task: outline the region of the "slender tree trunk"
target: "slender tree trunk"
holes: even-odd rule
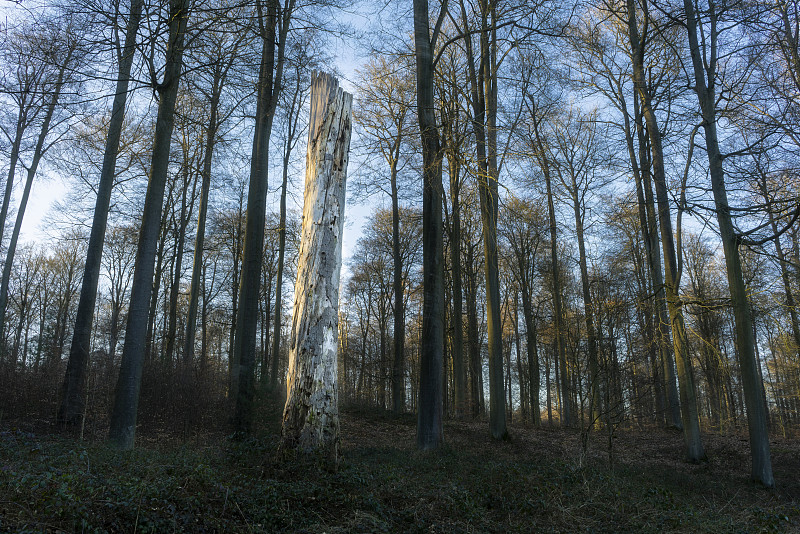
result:
[[[558,377],[556,381],[560,386],[560,421],[563,426],[573,426],[575,422],[572,407],[572,399],[569,375],[567,371],[566,340],[562,300],[562,292],[560,276],[560,267],[558,262],[555,215],[551,185],[548,177],[547,182],[547,192],[550,217],[551,247],[551,257],[553,285],[554,319],[556,333],[557,361],[556,373],[560,373],[560,382]]]
[[[655,210],[655,203],[652,191],[650,158],[648,154],[647,134],[644,127],[638,90],[634,93],[635,121],[639,143],[640,170],[636,176],[636,184],[642,230],[655,297],[655,312],[657,339],[665,391],[666,411],[663,415],[668,425],[682,430],[680,398],[676,381],[676,373],[673,353],[670,349],[671,344],[669,325],[670,325],[663,277],[661,255],[658,240],[658,221]],[[632,159],[635,166],[635,156],[631,155]]]
[[[478,328],[477,307],[477,273],[475,267],[474,246],[470,243],[467,247],[466,267],[467,285],[466,290],[467,338],[470,378],[470,413],[473,418],[477,418],[482,410],[481,398],[482,368],[481,352]]]
[[[286,199],[288,183],[289,166],[291,153],[297,138],[298,128],[297,128],[300,111],[301,90],[300,71],[298,67],[298,78],[288,116],[293,118],[290,122],[284,147],[282,180],[279,213],[279,221],[278,266],[276,280],[275,302],[272,345],[272,354],[270,378],[270,391],[277,391],[280,359],[282,312],[283,280],[284,262],[286,242]]]
[[[185,360],[190,361],[194,358],[197,321],[197,313],[203,272],[203,257],[205,242],[205,231],[206,227],[213,155],[219,119],[218,111],[223,81],[221,77],[215,76],[209,105],[210,109],[209,122],[207,126],[202,173],[201,193],[194,252],[193,257],[192,275],[190,289],[184,341],[183,354]]]
[[[352,119],[352,96],[339,88],[337,80],[328,74],[312,74],[311,109],[301,243],[299,254],[287,384],[287,399],[283,416],[281,449],[318,455],[334,468],[338,462],[339,434],[337,371],[339,283],[345,200],[345,188]]]
[[[416,57],[418,118],[422,144],[423,160],[423,301],[417,432],[417,447],[423,450],[437,449],[442,445],[443,403],[444,299],[443,216],[442,212],[443,204],[442,173],[439,134],[435,114],[433,57],[439,25],[431,38],[427,0],[413,0],[415,53]]]
[[[555,335],[556,361],[557,369],[555,374],[560,375],[560,393],[561,404],[560,417],[561,424],[568,427],[574,425],[571,403],[571,398],[566,359],[566,341],[564,333],[562,302],[562,292],[557,250],[557,230],[550,172],[549,162],[547,162],[544,144],[539,133],[538,118],[534,122],[536,140],[546,184],[550,238],[550,247],[552,270],[552,292]]]
[[[282,84],[286,38],[295,0],[290,0],[282,12],[277,0],[268,0],[266,26],[262,36],[263,44],[258,86],[256,121],[252,152],[242,272],[239,289],[239,307],[237,311],[234,361],[238,363],[238,387],[235,393],[234,427],[238,433],[249,434],[253,416],[252,412],[255,374],[259,287],[263,258],[263,246],[266,215],[266,198],[268,182],[268,166],[269,144],[274,116]]]
[[[176,343],[177,328],[178,301],[180,293],[180,283],[183,266],[183,259],[186,240],[186,231],[194,205],[197,181],[191,175],[188,157],[184,162],[184,181],[181,196],[181,207],[176,238],[175,264],[170,287],[168,314],[168,323],[165,344],[165,358],[168,362],[173,360]],[[189,180],[193,181],[190,199],[187,199]],[[182,356],[186,362],[186,353]]]
[[[63,384],[58,419],[61,423],[77,428],[81,427],[87,375],[86,376],[97,291],[100,273],[104,241],[122,131],[131,71],[135,52],[136,39],[142,15],[143,0],[132,0],[124,45],[118,57],[118,74],[115,93],[108,128],[102,168],[99,181],[92,225],[87,250],[87,254],[67,368]],[[3,229],[0,225],[0,237]]]
[[[159,87],[160,100],[153,147],[150,178],[145,199],[133,278],[123,354],[110,424],[109,439],[119,448],[126,450],[134,447],[137,415],[150,302],[153,283],[155,257],[161,223],[161,215],[168,168],[170,143],[174,122],[174,112],[183,60],[184,42],[190,6],[189,0],[170,0],[170,19],[164,80]]]
[[[5,327],[9,285],[13,263],[22,223],[30,195],[31,188],[40,162],[45,150],[45,141],[50,130],[50,125],[64,85],[64,79],[76,46],[75,42],[72,42],[62,65],[60,65],[52,93],[40,130],[34,150],[33,157],[29,168],[14,227],[7,251],[0,286],[0,345],[4,344],[5,336]],[[5,348],[0,346],[0,354],[5,353]]]
[[[739,237],[736,233],[731,216],[724,177],[723,160],[719,146],[716,124],[716,95],[715,84],[717,52],[716,47],[716,15],[713,4],[709,14],[711,18],[711,50],[701,52],[698,37],[698,21],[692,0],[684,0],[690,49],[694,73],[695,90],[702,114],[711,182],[720,234],[726,263],[728,281],[735,321],[735,335],[747,415],[752,461],[751,478],[769,488],[774,486],[762,381],[756,359],[751,311],[743,278],[741,262],[738,249]],[[705,62],[706,54],[710,54],[709,64]],[[707,72],[710,78],[705,78]]]
[[[598,355],[593,308],[591,296],[587,260],[585,246],[583,212],[576,177],[572,176],[571,192],[576,226],[576,234],[579,251],[579,263],[581,275],[581,281],[585,320],[587,329],[588,361],[590,399],[592,426],[599,425],[602,411],[600,391],[598,364]]]
[[[4,237],[5,225],[12,194],[16,168],[19,158],[19,154],[24,133],[28,124],[27,116],[29,111],[27,107],[24,102],[20,103],[14,139],[11,145],[8,174],[3,198],[2,207],[0,207],[0,244]]]
[[[455,418],[462,418],[469,413],[467,382],[467,366],[465,362],[463,322],[463,299],[461,253],[461,210],[459,194],[460,190],[460,170],[456,156],[451,154],[448,158],[450,175],[451,214],[452,224],[450,240],[451,268],[452,272],[453,328],[453,364],[455,407]]]
[[[658,352],[662,355],[662,361],[666,369],[666,357],[671,358],[668,354],[668,343],[664,338],[664,331],[660,320],[658,325],[654,326],[654,318],[660,318],[660,310],[666,310],[663,298],[663,281],[661,273],[660,255],[658,251],[658,236],[652,234],[658,231],[655,222],[648,215],[644,194],[642,174],[649,173],[649,165],[644,146],[643,128],[639,128],[641,124],[637,93],[634,92],[634,107],[636,116],[635,120],[639,142],[639,152],[644,164],[640,167],[634,147],[633,128],[627,108],[623,106],[623,115],[626,144],[635,182],[640,227],[643,242],[647,256],[650,276],[656,303],[644,312],[645,336],[650,357],[656,410],[655,418],[663,422],[671,418],[673,422],[681,427],[678,395],[673,375],[671,383],[675,393],[671,397],[675,402],[667,413],[667,402],[664,391],[664,383],[660,374]],[[657,284],[656,279],[662,281]]]
[[[678,376],[684,437],[689,461],[697,462],[706,458],[700,434],[699,421],[691,360],[689,352],[683,315],[683,304],[679,294],[680,275],[675,246],[666,181],[660,129],[651,102],[651,95],[646,85],[643,61],[643,45],[640,39],[633,0],[628,0],[629,18],[629,32],[633,53],[634,84],[641,101],[642,115],[646,123],[650,144],[653,179],[655,185],[662,245],[664,255],[665,291],[673,339],[673,344],[678,370]]]
[[[523,365],[523,361],[521,349],[521,343],[522,339],[520,334],[519,323],[520,318],[519,315],[519,290],[514,295],[514,338],[516,357],[520,403],[521,420],[525,421],[528,417],[528,411],[529,403],[528,394],[529,390],[528,386],[525,382],[525,371]],[[511,393],[511,386],[509,383],[508,389]]]
[[[537,427],[541,425],[540,396],[540,371],[538,357],[538,351],[535,318],[532,307],[530,289],[527,287],[528,281],[526,276],[522,284],[522,292],[523,314],[526,331],[526,350],[528,362],[529,376],[529,400],[531,408],[532,418],[533,423]]]
[[[490,434],[496,439],[502,439],[507,436],[502,345],[499,275],[497,243],[498,187],[498,174],[496,154],[496,127],[497,93],[494,64],[496,50],[493,39],[494,35],[489,23],[494,21],[494,5],[487,0],[482,0],[480,4],[481,12],[480,53],[477,66],[472,49],[471,34],[464,41],[467,54],[473,112],[472,124],[476,140],[477,156],[479,169],[478,186],[485,258],[484,265],[486,285],[486,311],[489,363],[490,401]],[[466,27],[467,20],[465,8],[462,3],[462,16]]]
[[[392,218],[392,244],[393,266],[394,321],[393,348],[394,358],[392,374],[392,396],[394,413],[401,413],[405,411],[405,314],[404,299],[403,264],[400,246],[400,218],[397,179],[397,156],[392,161],[390,172],[391,184]],[[398,154],[400,144],[398,140],[396,149]]]
[[[270,379],[270,387],[272,391],[276,390],[278,383],[278,379],[280,356],[281,326],[282,320],[282,293],[284,262],[286,237],[286,200],[288,181],[288,174],[289,154],[287,153],[284,160],[279,212],[280,221],[279,224],[278,265],[276,281],[275,304],[274,325],[273,323],[272,355]]]
[[[666,292],[662,267],[662,259],[658,241],[658,218],[656,214],[650,170],[648,169],[642,172],[643,191],[647,216],[649,248],[648,258],[651,275],[655,292],[655,299],[658,339],[663,378],[665,386],[667,406],[666,419],[668,424],[677,429],[683,429],[683,424],[681,416],[681,402],[678,390],[674,351],[670,349],[675,344],[670,342],[670,324]],[[647,152],[646,134],[643,125],[640,131],[642,136],[641,151]]]
[[[235,340],[237,329],[237,319],[238,315],[240,275],[241,271],[239,267],[240,253],[243,239],[242,238],[243,230],[241,222],[242,218],[242,200],[240,196],[239,208],[237,212],[237,222],[232,253],[231,286],[232,303],[231,308],[231,327],[229,332],[228,349],[228,400],[235,402],[238,390],[239,372],[239,367],[236,355]]]

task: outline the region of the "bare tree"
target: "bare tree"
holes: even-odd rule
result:
[[[75,427],[80,426],[84,405],[87,369],[98,284],[111,196],[115,176],[126,105],[137,36],[142,14],[144,0],[131,0],[123,47],[116,48],[117,76],[115,92],[106,137],[102,168],[100,172],[94,214],[88,247],[69,358],[62,388],[62,395],[58,418],[63,424]]]
[[[121,366],[116,388],[114,405],[110,425],[109,438],[120,449],[132,449],[134,445],[143,360],[145,351],[149,314],[149,306],[152,294],[156,251],[161,227],[162,210],[169,160],[170,143],[174,124],[174,115],[183,61],[187,23],[191,4],[189,0],[170,0],[168,18],[169,31],[164,68],[163,81],[155,87],[159,96],[158,115],[153,145],[149,180],[142,217],[130,298],[130,303]]]
[[[747,412],[752,464],[751,478],[767,487],[774,487],[767,424],[767,420],[761,376],[756,359],[753,323],[743,276],[739,247],[743,236],[735,230],[725,182],[724,157],[720,148],[717,127],[719,96],[717,90],[718,84],[725,81],[720,79],[720,33],[726,30],[736,31],[738,12],[743,6],[738,2],[719,6],[710,1],[704,9],[691,0],[684,0],[683,5],[691,59],[692,79],[701,114],[716,214],[726,262],[728,282],[735,320],[735,334]]]
[[[423,450],[438,449],[442,444],[443,400],[444,328],[444,291],[443,206],[442,170],[439,133],[435,113],[434,86],[434,54],[442,23],[446,14],[446,5],[442,5],[431,33],[428,0],[413,0],[415,56],[416,60],[418,117],[422,146],[423,162],[423,308],[417,431],[417,447]]]

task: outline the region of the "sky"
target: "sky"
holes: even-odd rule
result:
[[[41,168],[34,181],[29,202],[24,216],[21,230],[20,243],[45,243],[50,236],[48,230],[48,214],[57,202],[63,199],[68,192],[66,182],[53,173],[46,174],[45,170]],[[347,264],[367,218],[373,207],[369,201],[356,204],[348,200],[345,210],[345,227],[343,233],[343,256],[344,260],[343,273],[347,271]],[[337,40],[333,47],[336,57],[336,68],[341,75],[340,83],[346,92],[355,93],[353,81],[361,61],[357,52],[347,41]],[[366,23],[366,19],[356,14],[346,16],[355,27],[363,27]],[[22,186],[19,182],[15,187],[12,206],[18,207]],[[351,156],[347,174],[351,176],[360,163]],[[7,17],[14,7],[3,6],[0,10],[0,17]],[[270,176],[270,197],[276,197],[278,193],[273,193],[275,178]],[[302,211],[302,199],[298,197],[294,208],[298,211]],[[18,173],[17,182],[24,180],[24,176]],[[296,189],[302,192],[302,185],[296,184]],[[13,226],[13,220],[7,224]],[[297,147],[303,151],[305,147]],[[268,199],[268,203],[275,199]]]

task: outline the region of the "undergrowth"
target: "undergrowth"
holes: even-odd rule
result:
[[[482,423],[449,423],[446,428],[447,445],[437,453],[419,453],[414,448],[414,419],[357,414],[343,417],[343,460],[337,473],[325,472],[308,465],[282,464],[273,460],[278,440],[273,428],[247,440],[236,441],[223,437],[208,437],[183,444],[145,445],[132,452],[118,452],[100,443],[81,443],[66,437],[6,429],[0,432],[0,532],[330,532],[788,532],[798,530],[800,515],[796,495],[756,488],[720,463],[688,468],[650,455],[625,463],[625,450],[619,451],[621,461],[611,470],[599,454],[589,461],[576,462],[579,435],[565,431],[528,429],[515,431],[510,442],[492,442]],[[635,434],[621,438],[628,447],[636,447]]]

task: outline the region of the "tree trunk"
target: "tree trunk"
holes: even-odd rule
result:
[[[405,322],[404,289],[402,269],[403,265],[400,246],[400,231],[398,189],[397,182],[397,157],[392,160],[390,173],[391,177],[392,227],[393,282],[394,306],[394,320],[393,349],[394,357],[392,373],[392,408],[394,413],[401,413],[405,411]],[[396,146],[399,152],[399,139]]]
[[[118,76],[108,129],[92,225],[87,249],[87,253],[67,368],[64,379],[58,415],[58,422],[79,429],[82,423],[91,337],[108,215],[125,112],[130,77],[135,51],[136,39],[142,15],[143,0],[132,0],[124,45],[118,58]],[[112,324],[113,340],[110,357],[114,354],[116,342],[115,320]]]
[[[20,102],[18,117],[16,124],[15,136],[11,145],[8,171],[6,185],[2,205],[0,208],[0,244],[2,242],[4,235],[7,216],[12,194],[16,168],[19,158],[19,154],[24,133],[28,124],[27,116],[28,114],[28,109],[24,102]]]
[[[273,330],[271,371],[270,376],[270,387],[272,391],[276,390],[278,383],[282,314],[282,292],[286,234],[286,200],[288,180],[288,152],[284,160],[280,201],[278,259],[275,298],[275,308]]]
[[[252,421],[252,406],[254,394],[259,287],[263,260],[263,246],[266,215],[266,198],[268,182],[268,166],[269,144],[274,116],[282,83],[286,37],[294,4],[292,0],[284,8],[281,16],[278,0],[267,0],[267,19],[262,38],[263,44],[259,78],[255,129],[252,151],[243,260],[239,291],[239,306],[237,312],[234,348],[234,360],[238,365],[238,378],[236,382],[234,424],[236,432],[249,434]]]
[[[201,279],[203,268],[203,258],[210,186],[213,152],[215,144],[219,118],[218,111],[223,81],[221,76],[215,76],[210,101],[210,111],[209,122],[207,126],[202,173],[201,193],[196,236],[194,248],[192,272],[184,341],[183,356],[185,360],[190,361],[194,358],[197,324],[197,313],[200,294]],[[200,365],[202,370],[205,365]]]
[[[572,175],[571,192],[576,225],[576,234],[579,251],[579,263],[581,275],[581,282],[585,319],[587,330],[588,360],[591,426],[599,425],[602,411],[600,396],[600,390],[598,364],[598,355],[593,308],[592,304],[584,235],[584,224],[583,207],[580,200],[576,177]]]
[[[477,279],[478,274],[475,265],[475,256],[473,243],[468,243],[465,261],[466,270],[465,275],[467,279],[465,296],[467,321],[467,336],[470,390],[470,413],[473,418],[477,418],[482,410],[481,400],[482,374],[482,359],[478,328]]]
[[[479,171],[478,186],[485,258],[484,265],[486,285],[486,312],[489,362],[490,402],[490,434],[496,439],[504,439],[507,435],[503,365],[498,256],[497,244],[498,178],[496,140],[497,91],[495,74],[496,50],[493,31],[490,27],[490,16],[494,20],[494,5],[485,0],[480,3],[481,14],[480,51],[477,67],[472,49],[471,35],[467,34],[464,42],[467,55],[471,101],[473,112],[472,124],[475,136]],[[465,28],[467,23],[466,13],[462,3],[462,10]]]
[[[283,416],[281,449],[317,455],[334,468],[338,461],[339,435],[337,372],[339,283],[341,263],[342,233],[344,218],[346,173],[349,153],[352,113],[352,96],[339,88],[337,80],[328,74],[312,74],[311,109],[302,231],[298,265],[287,384],[287,399]]]
[[[464,356],[463,305],[462,273],[461,258],[461,210],[459,194],[460,190],[460,171],[457,156],[452,154],[448,158],[450,174],[451,218],[450,254],[451,253],[453,317],[453,351],[454,398],[455,418],[462,418],[469,413],[467,383],[467,367]]]
[[[417,433],[417,447],[423,450],[437,449],[442,445],[443,401],[444,303],[443,213],[442,173],[439,134],[435,114],[433,57],[438,30],[438,24],[431,38],[427,0],[413,0],[415,53],[416,57],[418,118],[422,144],[423,160],[423,298]]]
[[[120,450],[132,449],[134,445],[140,386],[153,281],[155,257],[161,223],[161,215],[168,168],[170,144],[174,121],[174,112],[182,66],[185,36],[189,14],[189,0],[170,0],[170,13],[169,36],[163,83],[159,87],[160,100],[152,153],[150,178],[145,199],[133,278],[124,347],[110,424],[109,438]]]
[[[545,148],[539,132],[538,119],[534,119],[535,134],[546,184],[550,241],[550,247],[552,271],[552,292],[555,335],[556,361],[556,372],[560,379],[560,397],[561,401],[560,420],[561,424],[568,427],[574,424],[571,406],[571,399],[566,360],[566,342],[564,334],[562,303],[562,294],[557,249],[557,230],[549,164],[546,160]]]
[[[747,415],[752,463],[751,478],[769,488],[774,486],[764,398],[761,376],[756,360],[751,312],[744,282],[738,246],[739,238],[733,225],[724,177],[723,160],[719,146],[716,125],[716,92],[715,88],[716,64],[716,13],[712,4],[710,11],[711,23],[711,50],[701,52],[698,40],[698,24],[693,3],[689,0],[684,0],[690,49],[694,73],[695,90],[702,114],[711,182],[720,234],[726,263],[728,281],[735,321],[735,334]],[[710,63],[705,64],[706,53],[710,53]],[[710,78],[704,78],[707,72]]]
[[[184,178],[183,189],[181,193],[181,207],[176,238],[175,264],[170,287],[168,314],[168,323],[164,355],[167,361],[172,362],[176,344],[177,328],[178,301],[180,293],[180,283],[183,266],[183,259],[186,240],[185,234],[194,205],[197,182],[189,168],[189,158],[185,158],[184,163]],[[189,180],[192,180],[191,198],[187,200]],[[186,353],[182,356],[187,363]]]
[[[700,434],[696,395],[683,315],[683,305],[679,293],[680,276],[674,240],[663,157],[661,134],[651,102],[651,95],[646,85],[643,61],[643,44],[640,40],[633,0],[628,0],[629,18],[629,33],[632,49],[634,84],[641,101],[642,115],[646,122],[648,136],[650,141],[651,160],[658,207],[658,217],[661,233],[662,247],[664,255],[665,292],[673,337],[673,345],[677,364],[684,438],[687,450],[688,461],[697,462],[706,458]]]

